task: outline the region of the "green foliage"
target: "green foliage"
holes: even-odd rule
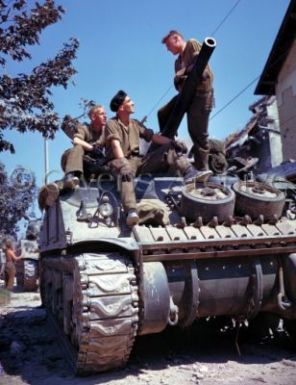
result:
[[[77,39],[70,39],[56,55],[53,59],[50,59],[34,68],[31,73],[21,73],[14,77],[6,73],[0,76],[0,151],[7,151],[14,152],[13,144],[4,139],[4,130],[15,129],[22,133],[29,131],[38,131],[45,137],[53,138],[60,125],[61,119],[54,110],[54,105],[51,99],[51,87],[60,86],[67,88],[70,79],[76,72],[72,64],[79,46]],[[9,59],[18,62],[31,58],[28,47],[39,43],[39,36],[46,27],[59,21],[64,11],[62,7],[56,5],[54,0],[44,0],[43,4],[36,2],[34,6],[29,9],[28,0],[0,0],[0,69],[5,67]]]
[[[31,206],[36,196],[37,191],[35,183],[35,176],[30,172],[26,171],[23,167],[18,166],[9,177],[4,166],[1,162],[0,165],[0,239],[9,236],[16,238],[16,234],[18,230],[17,223],[22,219],[27,217],[27,212]]]

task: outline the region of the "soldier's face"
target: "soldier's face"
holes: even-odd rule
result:
[[[168,52],[169,51],[174,55],[179,54],[180,52],[180,47],[179,36],[177,35],[171,35],[165,42]]]
[[[126,96],[124,101],[122,105],[121,106],[124,110],[125,111],[129,113],[134,113],[135,109],[134,103],[132,99],[128,96]]]
[[[99,108],[95,110],[92,116],[92,121],[93,125],[99,128],[105,127],[107,118],[105,110],[103,108]]]

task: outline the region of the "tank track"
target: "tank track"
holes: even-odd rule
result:
[[[132,349],[135,337],[137,333],[139,317],[139,306],[138,289],[134,269],[130,261],[117,253],[105,254],[88,253],[70,257],[46,257],[42,259],[42,269],[41,290],[42,300],[55,324],[55,328],[59,327],[59,334],[68,353],[68,358],[78,374],[91,374],[121,367],[126,364]]]

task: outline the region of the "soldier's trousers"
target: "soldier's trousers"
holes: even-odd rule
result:
[[[213,91],[196,94],[187,112],[187,121],[189,134],[193,143],[194,164],[197,169],[202,171],[208,169],[209,144],[208,137],[208,126],[209,116],[213,106]],[[178,95],[177,95],[167,104],[158,111],[158,116],[160,131],[163,131],[175,106]],[[173,138],[175,133],[168,133],[169,138]]]
[[[75,146],[71,148],[66,150],[63,154],[61,160],[61,166],[62,168],[65,173],[73,173],[78,171],[79,172],[83,173],[83,156],[85,151],[81,145],[75,145]]]
[[[166,173],[168,172],[174,174],[178,172],[183,176],[191,165],[187,158],[183,155],[179,156],[171,146],[171,144],[159,146],[154,152],[149,153],[143,157],[135,156],[128,158],[130,168],[134,177],[142,174],[159,173]],[[123,181],[120,172],[120,170],[117,166],[115,161],[110,161],[108,164],[113,172],[119,177],[119,182],[121,198],[125,213],[126,212],[131,209],[136,209],[136,199],[133,180],[127,181]]]

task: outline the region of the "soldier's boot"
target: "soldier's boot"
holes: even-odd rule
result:
[[[80,182],[80,181],[79,177],[74,174],[76,173],[70,172],[66,174],[63,181],[64,183],[63,188],[64,186],[64,189],[74,190],[75,188],[79,186]]]
[[[127,217],[126,221],[127,225],[131,227],[135,225],[139,222],[139,217],[137,211],[134,209],[130,209],[129,211],[128,209]]]
[[[195,147],[194,150],[194,164],[197,170],[203,171],[205,170],[209,170],[209,150],[206,150],[200,147]]]
[[[185,184],[188,184],[194,182],[206,182],[213,174],[214,173],[210,170],[196,170],[193,166],[189,166],[184,175],[183,174]]]

